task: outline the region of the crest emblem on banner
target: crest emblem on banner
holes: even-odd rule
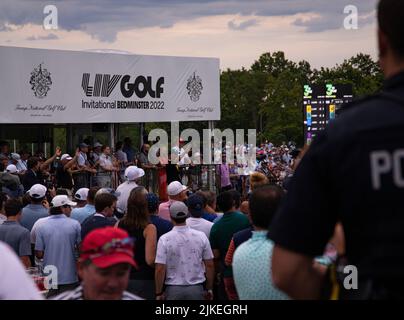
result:
[[[46,97],[47,94],[50,89],[51,84],[52,86],[51,74],[46,68],[42,68],[42,64],[41,63],[38,67],[34,68],[34,69],[31,73],[30,81],[29,82],[31,86],[31,88],[34,92],[34,95],[38,98],[42,98]]]
[[[197,76],[194,71],[193,76],[191,76],[187,81],[187,88],[188,94],[190,97],[191,101],[196,102],[198,101],[202,93],[203,87],[202,83],[202,79],[198,76]]]

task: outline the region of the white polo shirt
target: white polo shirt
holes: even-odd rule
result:
[[[132,190],[139,186],[133,181],[126,181],[121,184],[120,184],[116,190],[116,191],[120,193],[120,194],[117,201],[117,207],[121,213],[126,213],[127,209],[127,204],[129,196]]]
[[[99,162],[102,169],[105,170],[111,170],[113,167],[112,159],[111,156],[103,154],[101,154],[99,158]]]
[[[188,226],[193,229],[203,232],[207,237],[209,239],[211,229],[213,225],[213,223],[205,219],[201,218],[188,217],[186,221],[187,226]]]
[[[80,152],[78,158],[77,157],[77,162],[79,166],[85,166],[87,161],[87,154],[83,152]]]
[[[194,285],[201,284],[206,280],[205,275],[205,269],[203,261],[213,259],[213,255],[208,238],[203,232],[192,229],[187,226],[175,226],[171,231],[161,236],[158,243],[155,263],[166,265],[166,276],[165,285]]]
[[[9,246],[2,242],[0,242],[0,255],[1,259],[0,268],[0,300],[39,300],[43,299],[34,283],[25,270],[24,267],[19,259]]]

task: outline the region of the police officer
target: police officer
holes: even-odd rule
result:
[[[355,298],[404,298],[404,109],[404,0],[380,0],[378,8],[378,40],[380,64],[386,78],[382,93],[357,103],[346,110],[320,134],[312,144],[297,169],[287,196],[267,235],[275,242],[272,266],[274,284],[293,298],[314,299],[319,298],[326,279],[313,263],[313,257],[323,254],[324,248],[331,237],[337,222],[341,221],[345,230],[346,256],[350,268],[346,273],[352,277],[343,291]],[[344,290],[356,287],[357,282],[357,290]]]

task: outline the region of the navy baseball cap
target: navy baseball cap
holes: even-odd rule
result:
[[[203,199],[200,195],[196,194],[193,194],[187,199],[186,204],[188,208],[190,213],[193,215],[193,214],[198,215],[202,215],[203,213]]]
[[[153,212],[157,211],[157,210],[159,206],[159,199],[157,195],[153,193],[148,193],[146,196],[146,197],[148,204],[148,208],[149,212]]]

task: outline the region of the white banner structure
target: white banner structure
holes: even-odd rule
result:
[[[136,122],[195,121],[220,120],[220,82],[219,59],[211,58],[198,58],[134,55],[21,48],[0,46],[0,123],[113,123]]]

